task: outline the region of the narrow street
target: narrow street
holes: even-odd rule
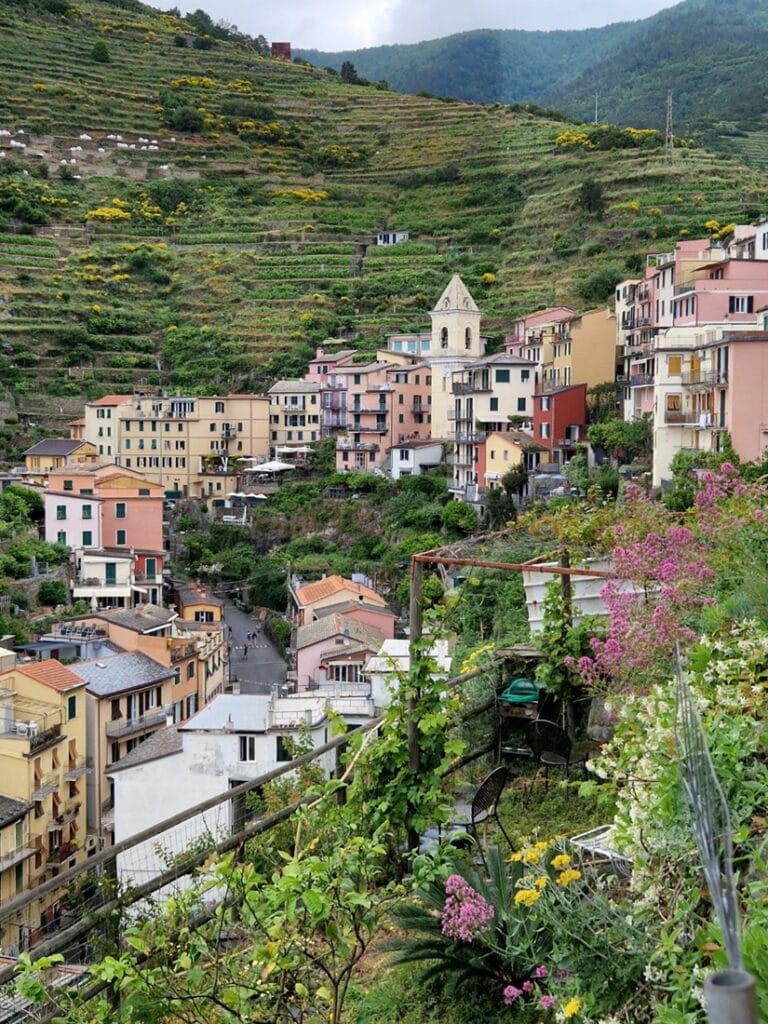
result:
[[[230,652],[230,679],[232,684],[239,683],[240,692],[246,694],[258,694],[269,693],[274,685],[281,685],[285,682],[286,672],[286,664],[281,654],[269,640],[258,622],[253,616],[241,611],[230,601],[225,599],[224,610],[224,619],[229,628],[228,640]],[[248,634],[255,634],[252,640],[248,641]]]

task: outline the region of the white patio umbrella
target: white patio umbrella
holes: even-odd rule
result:
[[[282,472],[296,468],[293,465],[275,460],[270,462],[264,463],[253,468],[256,472],[275,473]]]

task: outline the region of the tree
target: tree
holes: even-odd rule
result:
[[[447,532],[465,534],[470,534],[477,530],[479,523],[478,513],[472,506],[463,502],[453,501],[443,507],[441,513],[443,525]]]
[[[353,62],[347,60],[342,63],[340,74],[341,79],[348,84],[359,84],[360,80]]]
[[[187,105],[166,112],[166,117],[169,127],[175,129],[192,133],[198,132],[202,130],[204,123],[203,115],[193,106]]]
[[[91,51],[91,59],[100,63],[109,63],[111,60],[109,52],[106,43],[102,40],[98,40]]]
[[[577,205],[586,212],[592,214],[597,217],[601,217],[605,210],[605,204],[602,184],[595,179],[592,178],[583,180],[580,187],[577,200]]]
[[[591,425],[587,431],[587,439],[592,446],[602,448],[620,464],[641,457],[650,457],[652,450],[651,416],[646,414],[642,417],[629,421],[621,420],[616,418]]]

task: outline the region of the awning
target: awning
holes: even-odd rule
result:
[[[148,588],[142,587],[131,583],[131,590],[140,593],[145,594],[149,593]]]

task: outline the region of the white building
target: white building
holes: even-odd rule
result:
[[[227,790],[238,784],[261,776],[292,760],[286,739],[308,738],[314,748],[332,739],[327,707],[336,705],[332,697],[303,694],[280,698],[263,695],[219,695],[183,725],[167,727],[149,738],[108,769],[113,785],[115,843],[127,838]],[[225,801],[210,810],[184,821],[183,825],[147,841],[117,857],[118,876],[125,884],[139,884],[163,872],[170,859],[187,851],[199,836],[225,836],[241,826],[249,812],[245,800]],[[341,701],[341,714],[346,701],[352,714],[350,725],[372,717],[372,702],[356,702],[353,710],[348,698]],[[336,769],[336,751],[330,751],[318,759],[328,778]],[[354,715],[365,707],[369,713]]]
[[[369,658],[364,667],[364,676],[368,679],[374,704],[378,708],[387,706],[401,678],[409,672],[411,663],[410,652],[410,641],[406,639],[386,639],[375,656]],[[436,675],[447,679],[451,663],[451,655],[448,640],[440,639],[435,641],[429,653],[438,666]]]
[[[439,441],[423,440],[419,439],[400,442],[389,449],[391,462],[390,474],[395,482],[404,476],[420,475],[427,470],[439,465],[443,460],[443,444]]]

